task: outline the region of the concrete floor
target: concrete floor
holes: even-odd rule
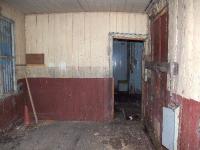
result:
[[[140,121],[118,121],[114,121],[110,123],[79,122],[42,122],[37,126],[33,126],[28,128],[24,128],[23,126],[17,128],[9,134],[2,135],[0,138],[0,149],[3,150],[152,150],[152,146],[148,138],[144,132],[142,125]]]

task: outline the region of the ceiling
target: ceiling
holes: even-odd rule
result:
[[[16,8],[19,9],[26,14],[39,13],[46,13],[65,12],[81,12],[102,11],[123,12],[144,12],[144,11],[150,0],[3,0],[5,1]]]

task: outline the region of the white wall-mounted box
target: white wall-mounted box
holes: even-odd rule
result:
[[[163,107],[163,122],[162,139],[162,145],[166,147],[167,149],[172,150],[177,150],[178,143],[178,139],[179,123],[179,117],[180,107],[178,106],[176,107],[171,108],[167,107]]]

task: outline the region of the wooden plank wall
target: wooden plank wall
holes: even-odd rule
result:
[[[145,14],[135,13],[120,13],[98,12],[94,12],[90,13],[75,13],[41,14],[27,15],[25,18],[26,40],[26,53],[45,53],[45,66],[29,66],[29,77],[44,77],[52,75],[58,77],[105,77],[109,76],[109,53],[108,55],[109,35],[108,37],[109,32],[131,33],[142,34],[147,34],[147,17]],[[48,69],[51,68],[51,71]]]

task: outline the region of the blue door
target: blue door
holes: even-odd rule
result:
[[[142,55],[144,47],[144,42],[131,41],[125,40],[114,40],[113,43],[113,74],[115,86],[115,90],[119,91],[120,92],[127,92],[130,94],[141,94],[141,90],[142,62]]]
[[[128,53],[127,48],[128,44],[127,41],[122,41],[114,40],[113,43],[113,72],[115,89],[117,89],[117,91],[126,92],[128,92]]]
[[[129,92],[133,94],[141,94],[142,87],[141,86],[142,82],[141,84],[142,72],[142,55],[144,47],[144,43],[142,42],[131,42],[130,45],[130,54],[129,61],[130,59],[129,75],[130,73],[129,78]]]

